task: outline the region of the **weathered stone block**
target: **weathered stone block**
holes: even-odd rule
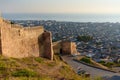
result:
[[[44,44],[43,42],[44,48],[44,57],[48,58],[52,60],[53,60],[53,51],[52,40],[52,36],[50,32],[46,32],[46,30],[43,34],[42,39],[43,37]]]

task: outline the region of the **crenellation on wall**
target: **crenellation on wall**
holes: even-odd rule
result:
[[[24,27],[24,29],[33,29],[31,30],[36,29],[44,29],[44,27],[42,26],[36,26],[32,27],[28,26],[29,27]]]

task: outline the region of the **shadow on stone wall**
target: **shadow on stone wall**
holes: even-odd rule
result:
[[[39,36],[38,41],[39,45],[39,49],[40,55],[41,56],[45,58],[47,58],[51,60],[53,60],[53,54],[52,41],[52,37],[50,32],[46,31],[43,31],[45,32],[41,35],[43,36]]]

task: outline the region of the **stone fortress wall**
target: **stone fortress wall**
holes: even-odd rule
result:
[[[51,33],[47,31],[47,33],[42,26],[32,27],[25,27],[25,28],[19,25],[15,24],[10,24],[12,23],[1,18],[0,19],[0,38],[1,38],[0,40],[1,44],[0,51],[3,56],[11,57],[16,58],[33,57],[37,57],[42,56],[48,58],[52,60],[53,58],[52,39],[51,34]]]
[[[12,22],[5,20],[1,18],[0,19],[0,51],[1,55],[8,57],[18,58],[33,57],[45,57],[51,60],[53,60],[53,56],[55,54],[53,53],[68,54],[66,55],[73,54],[71,55],[78,54],[76,47],[76,44],[73,42],[67,41],[63,41],[55,42],[53,45],[52,40],[52,36],[51,32],[44,30],[45,29],[41,26],[33,27],[24,27],[20,25],[16,24],[13,24]]]
[[[77,51],[76,47],[77,47],[75,42],[67,41],[57,41],[59,42],[54,42],[53,45],[54,52],[55,54],[59,54],[59,53],[63,55],[77,55],[81,54]]]

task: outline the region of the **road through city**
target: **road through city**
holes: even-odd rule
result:
[[[80,68],[84,70],[89,73],[92,77],[97,77],[95,76],[102,77],[107,77],[120,76],[120,74],[118,73],[116,73],[104,70],[96,68],[89,66],[86,65],[75,61],[74,62],[73,57],[67,56],[62,56],[62,59],[73,68],[76,73],[78,70],[78,68]],[[120,79],[119,78],[119,80],[120,80]]]

